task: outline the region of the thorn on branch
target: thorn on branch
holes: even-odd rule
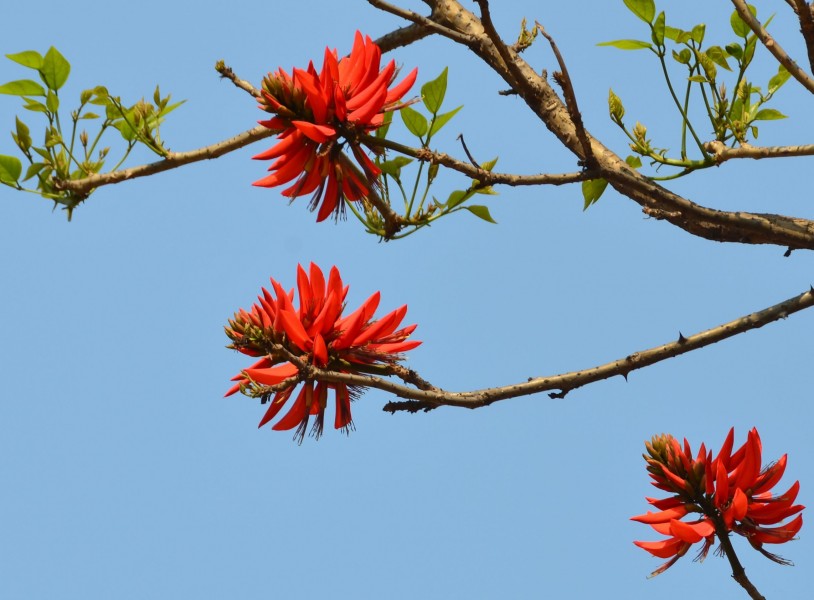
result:
[[[783,255],[784,257],[788,258],[796,248],[789,246],[788,248]]]
[[[548,394],[551,399],[564,399],[570,390],[565,389],[558,392],[552,392]]]
[[[687,339],[683,336],[682,332],[679,332],[679,336],[677,341],[679,344],[683,344],[686,343]]]

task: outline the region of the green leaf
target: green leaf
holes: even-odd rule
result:
[[[653,29],[651,35],[653,42],[658,46],[662,46],[664,42],[665,34],[665,15],[664,11],[660,12],[653,25]]]
[[[46,106],[51,113],[56,113],[59,108],[59,99],[55,92],[49,89],[46,98]]]
[[[497,223],[491,216],[489,211],[487,207],[482,205],[473,205],[464,207],[465,209],[469,211],[476,216],[490,223],[497,224]]]
[[[159,111],[159,116],[163,118],[168,114],[186,102],[186,100],[183,100],[164,107]]]
[[[42,66],[39,70],[44,83],[52,90],[57,90],[61,88],[67,80],[70,72],[70,64],[52,45],[44,57]]]
[[[37,70],[38,70],[42,67],[43,59],[39,52],[30,50],[18,53],[5,55],[7,58],[23,66]]]
[[[463,104],[451,111],[444,113],[436,115],[433,123],[429,133],[430,136],[434,136],[448,121],[454,117],[457,112],[463,108]]]
[[[45,89],[37,82],[30,80],[18,80],[3,84],[0,88],[0,94],[4,94],[22,96],[45,96],[46,94]]]
[[[692,82],[703,83],[708,83],[708,80],[703,76],[699,75],[695,75],[688,78],[688,80]]]
[[[25,176],[22,181],[27,181],[38,174],[47,166],[45,163],[32,163],[27,169]]]
[[[584,211],[593,204],[597,202],[605,190],[608,184],[607,180],[601,178],[597,179],[587,180],[582,182],[582,192],[584,199]]]
[[[637,169],[642,167],[642,162],[640,156],[630,155],[626,157],[625,161],[631,168]]]
[[[611,46],[619,49],[626,50],[652,49],[652,44],[641,40],[624,39],[622,40],[617,40],[606,42],[598,43],[597,46]]]
[[[426,134],[428,130],[428,121],[422,114],[408,106],[406,106],[400,110],[401,117],[408,130],[414,135],[420,138]]]
[[[19,159],[12,156],[0,155],[0,181],[7,183],[16,184],[22,172],[22,165]]]
[[[700,45],[702,43],[705,35],[705,24],[699,24],[694,26],[690,33],[691,39]]]
[[[398,156],[392,159],[382,162],[378,165],[382,172],[393,177],[397,180],[400,179],[400,174],[401,168],[411,163],[414,159],[401,156]]]
[[[741,18],[737,11],[734,10],[730,18],[730,24],[733,31],[737,36],[745,38],[751,33],[751,29],[749,27]],[[753,16],[756,16],[757,12],[756,8],[752,5],[748,5],[749,10]]]
[[[777,110],[769,108],[765,108],[758,111],[755,116],[753,120],[775,120],[784,119],[788,117]]]
[[[447,79],[448,69],[446,66],[437,78],[424,84],[421,89],[421,93],[422,101],[429,112],[435,115],[442,105],[447,87]]]
[[[672,51],[672,55],[674,59],[678,62],[682,64],[689,64],[692,55],[688,48],[684,48],[680,52]]]
[[[690,33],[680,29],[665,25],[664,36],[668,39],[672,40],[679,44],[683,44],[692,38]]]
[[[609,113],[612,120],[620,126],[625,113],[625,110],[621,100],[614,92],[611,87],[609,90],[608,106],[609,104]]]
[[[393,111],[389,111],[384,113],[383,124],[375,131],[375,137],[379,139],[384,139],[386,136],[393,118]]]
[[[732,71],[726,59],[726,52],[718,46],[712,46],[706,49],[706,54],[714,63],[723,68],[727,70]]]
[[[99,115],[95,113],[89,112],[87,112],[79,117],[79,120],[86,119],[94,119],[99,118]]]
[[[783,65],[779,65],[777,74],[770,79],[768,85],[768,93],[772,94],[775,92],[786,83],[790,76],[790,74]]]
[[[485,162],[480,165],[480,168],[486,171],[491,172],[498,161],[499,157],[496,157],[493,159]]]
[[[27,97],[22,99],[27,103],[22,107],[33,112],[40,112],[44,113],[49,112],[45,104]]]
[[[461,204],[474,195],[474,191],[470,190],[456,190],[451,193],[448,198],[446,202],[446,206],[448,210],[456,207]]]
[[[725,46],[725,49],[728,54],[733,57],[737,60],[741,59],[743,55],[743,49],[738,43],[732,43]]]
[[[624,0],[624,3],[628,8],[633,13],[642,20],[649,24],[652,23],[655,13],[655,5],[654,0]]]
[[[26,124],[17,117],[15,117],[16,121],[16,137],[18,144],[25,153],[32,144],[32,140],[30,136],[30,131]]]

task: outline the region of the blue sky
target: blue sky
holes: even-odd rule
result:
[[[289,206],[276,190],[252,188],[267,166],[249,158],[271,144],[263,142],[214,161],[102,189],[77,210],[71,223],[43,199],[1,188],[0,235],[3,332],[0,357],[6,387],[0,402],[0,565],[0,596],[7,598],[478,598],[597,597],[611,590],[628,598],[682,598],[698,589],[727,598],[743,597],[723,560],[711,556],[702,566],[685,559],[654,581],[645,576],[661,563],[630,542],[657,537],[628,517],[646,511],[645,495],[652,494],[641,457],[644,440],[662,431],[717,447],[733,425],[741,444],[749,427],[759,427],[766,461],[790,453],[785,487],[799,478],[804,505],[814,484],[810,351],[814,313],[804,313],[697,352],[551,400],[547,395],[511,400],[475,412],[444,407],[427,414],[384,414],[385,393],[371,391],[353,405],[356,430],[349,438],[333,431],[297,446],[287,433],[255,428],[265,409],[244,396],[221,397],[247,360],[227,349],[222,327],[237,308],[249,306],[270,275],[291,288],[298,262],[340,267],[354,306],[381,289],[383,312],[406,303],[423,345],[410,353],[409,365],[435,384],[450,390],[479,389],[592,366],[708,328],[796,295],[812,284],[810,253],[707,242],[644,216],[634,202],[610,192],[585,213],[579,188],[504,189],[487,199],[497,226],[460,213],[397,243],[380,243],[352,221],[316,224],[303,198]],[[2,40],[2,54],[56,46],[73,64],[62,102],[76,99],[80,90],[101,84],[132,102],[160,87],[185,102],[161,130],[171,150],[193,149],[236,135],[264,117],[251,99],[213,72],[220,58],[256,85],[266,72],[319,60],[326,45],[347,52],[357,28],[375,38],[401,24],[363,2],[239,3],[62,3],[18,4]],[[507,39],[515,35],[522,17],[543,22],[565,55],[588,130],[624,156],[627,142],[606,115],[609,86],[624,100],[628,122],[643,121],[657,146],[678,147],[676,120],[653,55],[596,47],[603,40],[646,36],[645,27],[618,2],[557,3],[552,8],[530,0],[495,4],[495,20]],[[419,67],[419,85],[449,66],[448,107],[465,107],[437,139],[439,149],[461,156],[458,132],[476,157],[499,157],[498,170],[522,173],[574,171],[572,158],[516,99],[497,95],[506,86],[464,50],[443,39],[430,39],[392,54],[406,68]],[[731,164],[676,182],[673,189],[709,207],[812,216],[806,158]],[[798,566],[776,566],[735,539],[745,569],[766,597],[802,597],[809,587],[814,548],[805,525],[798,540],[778,550]],[[813,134],[807,95],[791,81],[778,95],[776,106],[791,118],[761,126],[760,143],[807,144]],[[667,23],[686,28],[706,21],[708,35],[729,43],[729,4],[694,1],[668,8]],[[793,16],[782,3],[760,4],[759,15],[778,9],[772,29],[793,56],[805,61]],[[10,131],[20,111],[16,97],[0,96],[0,124]],[[557,68],[548,49],[538,43],[525,57],[540,70]],[[449,172],[433,190],[441,198],[467,181]],[[777,67],[760,49],[755,79],[764,83]],[[1,82],[28,76],[5,58],[0,64]],[[43,123],[24,113],[36,140]],[[15,153],[9,136],[0,140],[0,154]],[[153,160],[143,152],[131,164]]]

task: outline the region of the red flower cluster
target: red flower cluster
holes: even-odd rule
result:
[[[406,341],[417,325],[411,325],[397,330],[407,311],[406,304],[377,320],[372,319],[380,300],[380,292],[373,293],[353,314],[342,316],[349,287],[344,285],[337,267],[331,269],[327,282],[319,267],[311,262],[308,274],[300,265],[297,270],[299,308],[294,307],[294,289],[287,293],[277,281],[271,279],[273,293],[264,288],[249,313],[241,308],[224,330],[233,343],[229,347],[251,356],[262,358],[233,378],[237,382],[225,396],[240,392],[272,402],[259,424],[259,428],[274,418],[290,398],[305,375],[291,359],[323,369],[349,373],[375,371],[377,365],[392,365],[403,359],[402,353],[418,346],[420,341]],[[329,391],[334,390],[336,402],[335,428],[349,431],[352,427],[350,402],[359,392],[345,384],[306,380],[288,413],[273,426],[273,430],[289,430],[297,427],[296,437],[302,440],[311,415],[317,416],[311,433],[317,438],[321,435]]]
[[[280,132],[274,147],[253,157],[260,160],[276,159],[268,169],[273,173],[253,184],[262,187],[273,187],[295,181],[281,193],[290,198],[313,193],[310,207],[313,211],[318,205],[317,221],[322,221],[333,213],[336,217],[343,211],[345,200],[354,201],[367,197],[381,172],[366,154],[356,136],[370,132],[383,125],[384,113],[397,109],[400,101],[414,83],[417,73],[416,68],[399,84],[388,90],[398,74],[393,60],[380,70],[381,50],[372,40],[357,31],[351,55],[338,60],[336,51],[326,48],[321,72],[317,72],[312,62],[306,70],[294,68],[291,76],[282,69],[264,79],[260,108],[277,115],[259,124]],[[343,137],[361,168],[361,172],[342,150]]]
[[[771,490],[781,479],[786,468],[787,456],[761,470],[762,447],[758,432],[754,428],[749,432],[746,443],[733,453],[734,429],[730,431],[716,458],[702,444],[694,459],[689,443],[684,439],[683,448],[675,438],[666,434],[654,437],[646,446],[648,454],[644,456],[654,486],[674,495],[663,499],[647,498],[648,502],[660,511],[637,516],[631,519],[646,524],[669,538],[656,542],[633,542],[657,557],[671,559],[650,575],[655,576],[669,568],[697,542],[704,542],[696,559],[704,559],[715,540],[716,530],[736,533],[745,537],[753,547],[769,558],[782,564],[791,564],[784,559],[765,550],[762,544],[778,544],[793,540],[803,524],[801,513],[787,523],[771,528],[803,510],[804,506],[794,504],[799,490],[799,482],[795,482],[786,493],[773,497]],[[698,516],[694,521],[681,521],[683,517],[691,513]]]

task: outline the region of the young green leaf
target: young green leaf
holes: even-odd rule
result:
[[[18,144],[24,152],[30,148],[32,143],[28,126],[17,117],[15,117],[16,121],[16,140]]]
[[[480,165],[480,168],[486,171],[487,171],[491,172],[498,161],[499,157],[496,157],[493,159],[485,162]]]
[[[429,132],[429,136],[433,136],[451,119],[452,119],[463,106],[461,105],[451,111],[444,113],[435,115],[435,119]]]
[[[582,182],[582,192],[584,200],[584,211],[593,204],[597,202],[605,190],[608,184],[607,180],[601,178],[597,179],[587,180]]]
[[[39,52],[30,50],[18,53],[5,55],[7,58],[23,66],[37,70],[38,70],[42,67],[43,59]]]
[[[653,25],[653,29],[651,33],[651,37],[654,43],[658,46],[662,46],[664,42],[665,34],[665,14],[663,10],[658,16],[655,21]]]
[[[32,163],[27,169],[25,176],[22,181],[26,181],[38,174],[46,167],[46,163]]]
[[[401,156],[397,156],[392,159],[382,162],[378,165],[382,172],[398,180],[400,179],[401,168],[411,163],[414,159]]]
[[[0,182],[14,184],[16,184],[22,172],[22,165],[19,159],[12,156],[0,155]]]
[[[649,24],[652,23],[655,13],[655,5],[654,0],[624,0],[624,3],[628,8],[633,13],[642,20]]]
[[[439,76],[435,79],[424,84],[421,89],[421,93],[422,101],[429,112],[433,114],[437,113],[443,102],[447,86],[447,79],[448,69],[446,66]]]
[[[680,29],[665,25],[664,36],[668,39],[672,40],[678,44],[683,44],[692,38],[690,33]]]
[[[46,106],[50,112],[55,113],[59,110],[59,98],[53,90],[49,89],[46,96]]]
[[[52,45],[44,57],[42,66],[39,71],[44,83],[52,90],[57,90],[61,88],[67,80],[70,72],[70,63]]]
[[[712,46],[706,49],[706,54],[714,63],[723,68],[729,71],[732,71],[726,59],[726,52],[718,46]]]
[[[457,190],[450,193],[445,205],[448,210],[456,207],[470,198],[475,194],[472,190]]]
[[[642,167],[642,162],[639,156],[632,155],[628,155],[624,161],[632,168],[637,169]]]
[[[606,42],[598,43],[597,46],[609,46],[624,50],[652,49],[652,44],[648,42],[638,40],[626,39],[621,40],[617,40]]]
[[[778,90],[782,86],[783,86],[790,76],[790,74],[783,65],[779,65],[777,74],[772,77],[769,81],[768,86],[768,93],[772,94]]]
[[[482,205],[473,205],[464,207],[467,210],[473,214],[481,219],[494,224],[498,224],[492,217],[487,207]]]
[[[17,80],[0,85],[0,94],[23,96],[45,96],[46,94],[45,90],[41,85],[34,81],[30,80]]]
[[[705,34],[705,24],[699,24],[694,26],[690,33],[691,37],[696,43],[700,45],[703,41]]]
[[[672,55],[674,59],[681,64],[689,64],[692,56],[691,52],[688,48],[684,48],[679,53],[672,49]]]
[[[769,108],[765,108],[758,111],[755,116],[753,120],[773,120],[784,119],[788,117],[779,111],[775,109]]]
[[[625,111],[624,107],[620,98],[616,95],[612,89],[609,89],[609,99],[608,97],[609,113],[612,121],[620,125],[622,124],[622,118],[624,117]]]
[[[414,135],[418,137],[422,137],[427,133],[428,127],[427,119],[417,111],[408,106],[404,106],[400,111],[401,117],[408,130]]]

